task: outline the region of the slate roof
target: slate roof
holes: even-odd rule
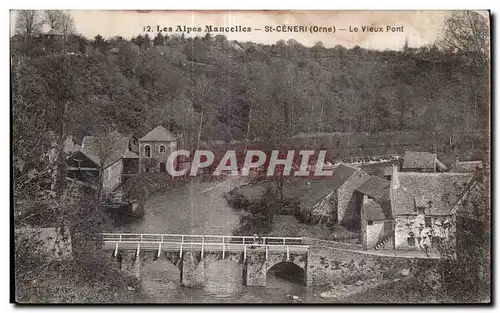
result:
[[[347,164],[343,164],[341,163],[334,169],[333,174],[331,177],[332,181],[331,185],[333,189],[337,189],[341,187],[359,168],[354,167]]]
[[[426,152],[406,151],[404,157],[404,162],[402,168],[405,169],[418,169],[433,170],[435,169],[437,156],[433,153]]]
[[[367,221],[383,220],[392,219],[392,211],[390,203],[389,194],[383,196],[378,200],[373,200],[371,199],[366,203],[364,205]]]
[[[371,177],[360,186],[355,189],[356,190],[375,199],[379,199],[384,195],[389,193],[390,182],[386,179],[376,176],[369,176]]]
[[[361,185],[355,189],[355,190],[364,194],[372,198],[366,203],[364,205],[367,220],[384,220],[392,218],[392,214],[391,210],[389,192],[390,186],[390,182],[386,179],[376,176],[370,176],[370,178]]]
[[[467,162],[459,162],[452,166],[452,167],[449,172],[452,173],[471,173],[475,171],[477,167],[482,165],[482,161],[469,161]]]
[[[128,137],[119,137],[120,134],[117,132],[113,132],[110,134],[99,143],[99,138],[92,136],[84,136],[82,143],[82,152],[95,162],[98,164],[101,164],[100,155],[101,155],[99,146],[100,147],[102,144],[106,158],[104,165],[104,169],[117,161],[124,156],[124,154],[128,151],[129,141]]]
[[[175,135],[162,126],[158,126],[155,128],[143,137],[138,140],[141,141],[145,141],[149,142],[164,141],[170,142],[171,141],[175,141],[176,139]]]
[[[457,202],[462,192],[473,175],[460,173],[427,173],[399,172],[397,178],[399,185],[395,181],[395,187],[393,191],[393,209],[395,215],[413,214],[417,213],[415,207],[426,207],[426,214],[437,215],[445,215],[450,214],[450,211]],[[429,201],[431,201],[431,207],[429,210]]]
[[[124,153],[123,158],[130,159],[137,159],[140,157],[137,154],[131,151],[128,150]]]
[[[79,163],[74,163],[77,160],[80,160],[80,165],[83,161],[83,163],[86,163],[84,159],[85,157],[93,163],[95,163],[94,165],[97,169],[100,165],[100,164],[95,162],[95,160],[87,155],[87,154],[80,150],[72,152],[70,155],[69,154],[66,158],[68,163],[69,164],[73,163],[74,164],[78,164]],[[81,167],[89,167],[84,165]]]

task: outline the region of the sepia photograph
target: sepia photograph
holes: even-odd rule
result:
[[[492,304],[491,221],[491,13],[485,10],[327,11],[299,11],[49,10],[10,10],[10,134],[11,304],[184,304],[207,303],[232,304],[425,304]]]

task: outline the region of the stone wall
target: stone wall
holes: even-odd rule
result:
[[[123,170],[123,163],[121,159],[116,162],[110,166],[105,169],[103,175],[103,190],[105,194],[107,194],[111,192],[119,186],[121,182],[121,177]]]
[[[421,249],[420,245],[432,247],[432,235],[440,237],[444,239],[454,235],[455,231],[454,222],[451,216],[433,216],[422,214],[415,214],[417,215],[400,216],[396,216],[395,221],[395,243],[396,249],[410,249],[419,250]],[[426,217],[430,218],[431,227],[426,227],[425,219]],[[450,228],[443,227],[448,221]],[[420,237],[420,244],[418,237]],[[414,238],[413,240],[408,238]]]
[[[140,160],[147,159],[145,153],[145,146],[149,146],[151,150],[150,159],[156,159],[157,163],[156,168],[152,168],[151,171],[153,173],[160,172],[160,163],[165,163],[167,166],[167,160],[171,153],[177,150],[177,144],[176,140],[171,142],[139,142],[139,154]],[[140,171],[145,172],[144,165],[140,164]],[[165,152],[160,152],[160,146],[165,146]]]
[[[364,281],[370,279],[384,279],[398,277],[404,268],[413,273],[425,269],[420,265],[423,263],[435,264],[437,260],[429,259],[416,259],[408,258],[384,257],[366,254],[359,252],[323,247],[312,247],[308,259],[308,280],[311,285],[320,286],[334,284],[342,284],[349,285],[355,283],[359,280]]]
[[[336,192],[334,190],[319,202],[314,205],[311,211],[312,223],[326,223],[336,221],[336,217],[335,200],[335,196]]]
[[[371,177],[359,168],[337,191],[337,222],[341,224],[349,223],[352,220],[360,219],[360,208],[357,208],[356,204],[356,200],[353,195],[354,189],[358,187]]]

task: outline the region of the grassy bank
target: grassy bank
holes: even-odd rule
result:
[[[125,275],[113,267],[109,256],[98,254],[93,260],[75,260],[63,262],[53,262],[39,271],[30,273],[28,277],[16,280],[16,301],[19,303],[133,303],[140,293],[138,280],[134,277]]]

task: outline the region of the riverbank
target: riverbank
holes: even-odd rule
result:
[[[138,279],[132,276],[128,276],[114,268],[113,263],[107,256],[101,254],[92,259],[84,262],[75,260],[62,262],[54,262],[42,270],[38,273],[32,273],[31,278],[20,280],[16,285],[16,301],[20,303],[135,303],[140,296],[140,285]]]

